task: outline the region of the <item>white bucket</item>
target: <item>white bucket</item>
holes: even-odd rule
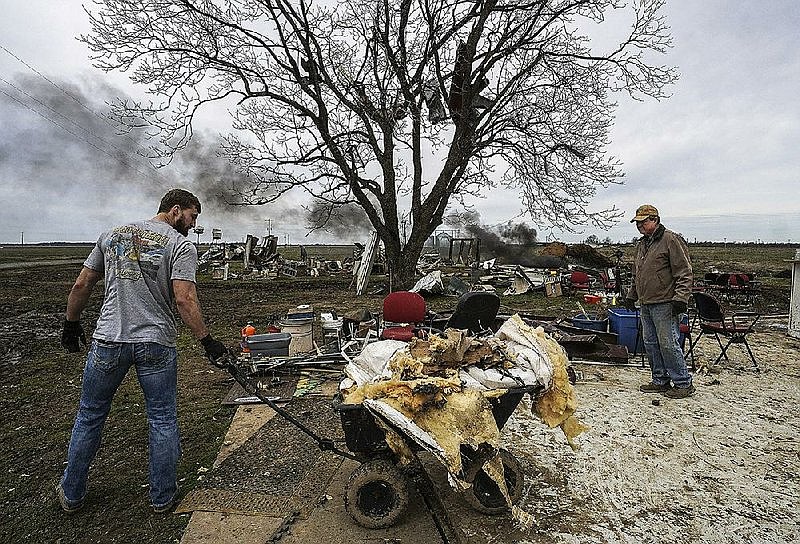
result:
[[[313,318],[307,319],[286,319],[280,322],[281,332],[291,333],[291,340],[289,346],[289,356],[311,352],[313,349]]]

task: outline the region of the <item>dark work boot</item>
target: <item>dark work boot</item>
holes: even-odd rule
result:
[[[685,398],[691,396],[695,391],[694,385],[690,385],[686,387],[674,387],[668,390],[663,393],[666,397],[677,399]]]
[[[664,393],[670,390],[670,384],[656,384],[650,381],[650,383],[642,385],[639,388],[640,391],[646,393]]]

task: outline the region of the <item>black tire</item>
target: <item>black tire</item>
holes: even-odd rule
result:
[[[484,514],[497,515],[505,513],[509,510],[507,503],[498,486],[481,467],[474,465],[466,471],[465,478],[473,484],[465,493],[465,498],[474,509]],[[512,504],[516,504],[522,496],[524,477],[521,465],[517,459],[507,450],[501,449],[500,454],[503,465],[505,481]]]
[[[344,502],[346,511],[357,524],[367,528],[383,528],[393,526],[408,507],[410,495],[407,479],[392,462],[385,460],[373,460],[362,464],[351,473],[345,492]]]

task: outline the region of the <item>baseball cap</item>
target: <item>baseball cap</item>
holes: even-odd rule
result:
[[[632,223],[638,221],[642,221],[646,219],[651,216],[658,216],[659,214],[658,210],[653,206],[649,204],[644,204],[637,208],[635,217],[629,221]]]

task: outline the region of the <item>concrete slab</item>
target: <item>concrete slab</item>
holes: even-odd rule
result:
[[[181,544],[262,544],[271,537],[282,523],[282,519],[267,516],[255,515],[242,515],[213,512],[194,512],[191,517],[190,522],[181,540]]]

